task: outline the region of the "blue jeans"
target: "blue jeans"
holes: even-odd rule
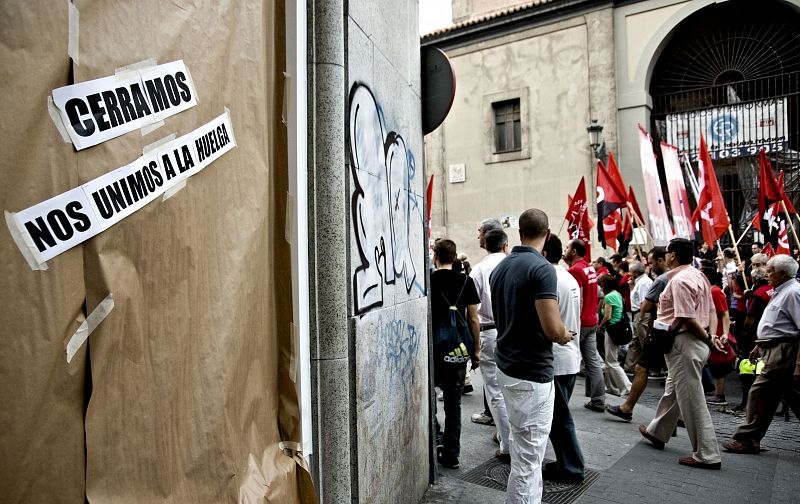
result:
[[[556,471],[565,475],[580,477],[584,477],[584,459],[576,436],[573,419],[569,407],[569,403],[576,380],[576,374],[555,376],[554,381],[555,394],[553,420],[549,436],[553,446],[556,458]]]
[[[444,413],[444,431],[442,431],[439,422],[436,416],[436,437],[437,445],[443,446],[442,456],[447,459],[457,461],[460,454],[461,408],[461,401],[466,373],[466,364],[458,364],[436,363],[434,370],[434,383],[443,391]]]

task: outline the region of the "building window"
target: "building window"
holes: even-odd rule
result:
[[[520,98],[513,99],[492,103],[492,107],[494,116],[495,148],[495,153],[500,153],[518,151],[522,149],[521,135],[520,106]]]

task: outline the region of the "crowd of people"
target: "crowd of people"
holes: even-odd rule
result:
[[[800,284],[797,259],[787,255],[764,256],[760,243],[753,244],[751,258],[741,263],[733,249],[720,250],[679,237],[648,251],[588,260],[587,244],[577,238],[565,244],[550,232],[546,213],[530,208],[519,216],[519,245],[509,248],[509,238],[499,220],[483,220],[478,230],[480,246],[488,253],[473,269],[450,239],[435,240],[430,288],[434,338],[441,338],[443,325],[454,329],[460,319],[464,339],[454,350],[434,351],[434,385],[440,389],[444,407],[444,429],[436,422],[437,460],[444,467],[459,468],[462,399],[469,364],[483,376],[484,411],[472,414],[471,421],[495,426],[496,458],[511,465],[506,503],[541,502],[544,480],[575,484],[584,480],[585,465],[569,406],[578,373],[585,375],[585,408],[629,422],[651,375],[666,376],[664,390],[651,423],[639,426],[640,435],[656,448],[662,450],[680,424],[685,427],[693,450],[677,462],[693,468],[721,469],[721,457],[709,406],[727,406],[725,382],[737,374],[742,383],[743,399],[734,409],[745,412],[745,421],[721,447],[733,453],[756,453],[781,402],[800,416]],[[555,462],[543,464],[548,437],[556,455]],[[607,393],[624,399],[620,405],[606,404]]]

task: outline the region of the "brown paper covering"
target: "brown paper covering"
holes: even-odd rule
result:
[[[291,349],[291,287],[288,245],[283,237],[287,186],[285,129],[280,120],[283,95],[284,39],[282,4],[239,2],[74,1],[80,13],[80,65],[73,68],[75,83],[115,74],[114,69],[153,57],[160,63],[183,59],[192,74],[199,102],[196,107],[167,119],[164,126],[144,137],[136,131],[80,152],[63,142],[47,113],[46,98],[52,89],[69,84],[67,3],[15,1],[0,4],[0,68],[5,92],[0,94],[5,120],[0,122],[4,210],[19,211],[137,159],[143,147],[170,133],[186,134],[229,108],[238,146],[188,181],[187,186],[166,202],[158,199],[105,232],[49,261],[49,271],[31,271],[4,226],[0,251],[3,284],[0,374],[4,407],[0,409],[0,492],[4,502],[147,503],[164,502],[314,502],[314,491],[300,457],[277,447],[281,440],[299,440],[299,404],[288,372]],[[82,319],[83,303],[89,312],[111,292],[116,306],[69,365],[65,361],[64,347]]]

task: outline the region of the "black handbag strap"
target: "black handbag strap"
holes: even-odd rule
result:
[[[457,297],[455,303],[450,303],[450,302],[444,294],[443,292],[440,293],[447,304],[450,308],[452,310],[458,311],[457,310],[457,303],[459,302],[462,295],[468,279],[468,278],[465,274],[465,278],[464,283],[461,288]]]

